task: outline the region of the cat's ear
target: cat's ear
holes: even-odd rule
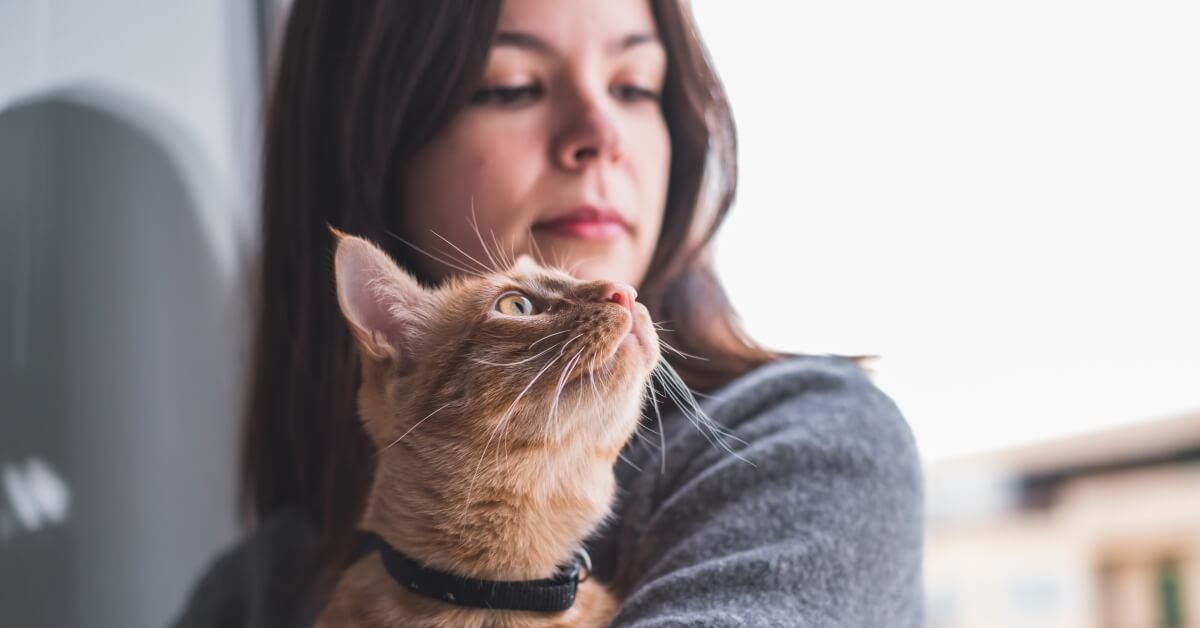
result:
[[[331,228],[337,244],[335,259],[335,273],[339,306],[361,351],[371,358],[382,360],[410,360],[409,349],[419,317],[418,311],[429,295],[417,280],[394,263],[389,256],[373,244],[363,239],[345,234]]]

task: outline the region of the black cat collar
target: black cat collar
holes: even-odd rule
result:
[[[557,575],[546,579],[523,581],[492,581],[467,578],[428,567],[394,549],[376,534],[364,532],[360,555],[373,551],[379,552],[386,570],[397,583],[416,593],[454,605],[486,609],[557,612],[569,609],[575,600],[578,584],[586,580],[591,571],[590,558],[585,550],[579,549],[571,561],[560,567]]]

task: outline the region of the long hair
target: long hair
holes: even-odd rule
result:
[[[371,449],[355,414],[358,360],[337,308],[331,259],[332,241],[327,225],[376,240],[401,264],[416,272],[410,252],[385,234],[399,231],[398,171],[439,133],[468,102],[482,75],[499,17],[500,0],[440,0],[436,2],[297,0],[290,11],[268,101],[263,159],[262,252],[251,380],[243,430],[241,481],[243,506],[253,518],[287,510],[302,512],[321,533],[322,556],[333,558],[344,552],[360,515],[373,470]],[[671,361],[686,383],[699,390],[713,389],[776,357],[746,339],[709,263],[708,243],[733,201],[736,179],[734,126],[722,87],[697,36],[686,5],[676,0],[651,2],[668,63],[661,104],[670,135],[672,153],[663,226],[649,270],[639,292],[655,320],[668,322],[663,337],[680,350],[706,358]]]

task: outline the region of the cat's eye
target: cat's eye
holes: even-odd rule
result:
[[[533,302],[527,297],[519,293],[511,292],[500,297],[496,302],[496,310],[504,314],[512,316],[529,316],[537,313],[537,310]]]

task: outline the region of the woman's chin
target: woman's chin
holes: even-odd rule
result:
[[[643,275],[637,272],[631,260],[633,253],[626,247],[607,247],[609,248],[581,246],[573,250],[568,254],[563,254],[558,257],[547,257],[547,261],[560,267],[577,279],[588,281],[603,280],[624,282],[635,287],[639,286]]]
[[[652,253],[636,235],[626,232],[614,237],[581,237],[560,231],[534,228],[531,232],[533,240],[528,243],[528,253],[546,265],[561,268],[576,278],[587,281],[598,280],[619,281],[638,288],[648,267]]]

